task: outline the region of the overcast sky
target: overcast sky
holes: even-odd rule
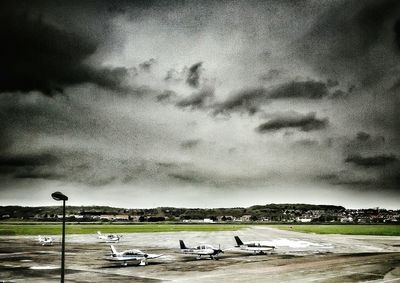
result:
[[[57,189],[69,196],[71,205],[106,205],[124,207],[176,206],[181,207],[229,207],[271,203],[338,204],[349,208],[372,207],[400,208],[400,118],[398,111],[400,104],[400,1],[272,1],[1,1],[0,13],[0,205],[56,205],[49,195]]]

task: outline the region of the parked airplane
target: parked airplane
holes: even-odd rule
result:
[[[43,246],[46,246],[53,245],[53,241],[54,241],[52,237],[43,236],[39,235],[38,238],[39,243]]]
[[[110,245],[111,249],[112,252],[111,257],[107,258],[107,260],[115,262],[119,262],[123,264],[121,265],[127,266],[129,261],[135,263],[133,264],[138,264],[141,266],[147,265],[147,260],[150,259],[154,259],[162,256],[162,254],[148,254],[139,250],[128,250],[121,252],[117,252],[117,251],[113,245]]]
[[[208,256],[212,259],[218,260],[217,259],[218,255],[223,252],[220,248],[220,247],[217,249],[210,245],[200,245],[195,248],[189,248],[184,244],[183,240],[180,240],[180,248],[183,254],[190,254],[197,255],[197,259],[201,259],[201,256]]]
[[[236,240],[237,246],[234,246],[239,248],[242,250],[250,251],[254,253],[255,254],[264,254],[268,251],[273,251],[275,248],[275,246],[271,246],[263,244],[260,242],[249,242],[243,243],[239,237],[238,236],[234,236],[235,240]]]
[[[119,241],[122,236],[120,235],[112,234],[104,235],[99,231],[97,232],[98,236],[98,239],[105,241],[107,243],[112,243],[119,242]]]

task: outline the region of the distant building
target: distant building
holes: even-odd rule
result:
[[[241,221],[246,222],[251,221],[251,215],[243,215],[240,219]]]
[[[308,223],[312,221],[312,218],[301,217],[297,217],[296,220],[298,222],[304,223]]]
[[[114,215],[100,215],[100,220],[118,221],[128,221],[129,219],[129,215],[125,214],[116,215],[112,214]]]
[[[341,223],[350,223],[354,222],[354,221],[353,217],[349,216],[350,217],[342,217],[340,220]]]
[[[140,222],[139,221],[140,216],[138,215],[133,215],[129,216],[130,221],[136,222]]]
[[[207,218],[203,219],[185,219],[181,221],[184,223],[213,223],[215,222],[211,219]]]

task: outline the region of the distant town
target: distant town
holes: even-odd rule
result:
[[[400,210],[391,210],[383,209],[378,207],[365,209],[347,209],[341,206],[325,205],[295,204],[269,204],[265,205],[257,205],[246,208],[239,207],[233,208],[217,208],[209,209],[162,207],[151,209],[129,209],[101,206],[73,206],[67,207],[66,217],[69,222],[124,222],[128,223],[143,222],[168,222],[191,223],[247,223],[251,222],[270,223],[355,223],[363,224],[374,223],[400,223]],[[8,206],[0,206],[0,213],[1,221],[44,221],[49,222],[56,221],[62,217],[61,207],[52,206],[36,207]]]

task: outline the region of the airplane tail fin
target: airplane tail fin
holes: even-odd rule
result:
[[[117,251],[113,245],[110,245],[112,251],[112,255],[116,255],[117,253]]]
[[[179,240],[180,244],[180,249],[187,249],[187,248],[184,243],[183,240]]]
[[[234,236],[235,239],[238,246],[244,245],[243,244],[243,243],[239,237],[238,236]]]

